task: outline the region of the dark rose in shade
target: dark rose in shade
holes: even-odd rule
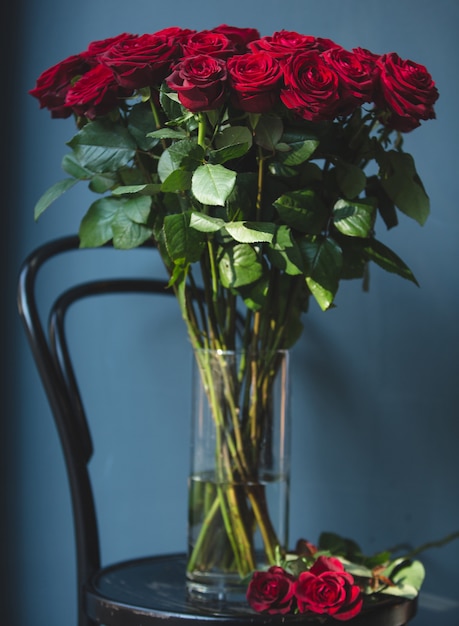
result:
[[[66,99],[67,93],[76,79],[87,72],[91,68],[86,60],[80,55],[72,55],[59,63],[50,67],[39,76],[36,82],[36,86],[28,92],[38,100],[41,108],[47,108],[51,113],[51,118],[67,118],[72,114],[72,110],[66,103]]]
[[[256,571],[253,575],[248,587],[246,596],[249,604],[255,611],[273,614],[285,614],[289,612],[292,606],[294,589],[294,578],[279,566],[272,566],[266,571]]]
[[[86,117],[90,119],[105,115],[118,106],[120,97],[127,97],[131,93],[121,88],[116,81],[111,70],[103,65],[97,65],[79,79],[67,93],[66,100],[66,106],[70,107],[77,115]]]
[[[135,39],[138,36],[127,33],[122,33],[122,34],[109,38],[101,40],[98,40],[91,42],[85,51],[81,53],[81,56],[87,60],[92,65],[99,63],[99,57],[112,47],[122,41]]]
[[[381,55],[377,63],[379,73],[378,88],[375,100],[379,109],[389,112],[388,117],[382,116],[382,120],[391,128],[404,132],[408,132],[419,126],[421,121],[435,118],[434,105],[439,96],[438,91],[430,74],[424,66],[409,60],[402,59],[395,53]]]

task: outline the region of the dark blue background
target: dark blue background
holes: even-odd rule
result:
[[[63,460],[52,420],[15,308],[16,277],[21,260],[35,245],[74,231],[93,196],[83,186],[69,192],[34,224],[32,207],[42,191],[64,176],[59,164],[74,130],[72,121],[52,120],[27,93],[43,69],[85,48],[90,41],[125,32],[151,32],[173,25],[204,30],[222,23],[257,27],[264,36],[282,28],[334,39],[345,47],[363,46],[379,53],[393,51],[428,66],[440,90],[436,118],[405,138],[405,148],[415,156],[418,170],[431,198],[432,214],[424,228],[402,216],[399,228],[387,233],[381,224],[377,235],[400,254],[418,277],[420,288],[372,267],[370,293],[363,294],[359,284],[345,284],[339,291],[336,309],[323,314],[314,305],[305,320],[305,333],[292,353],[292,472],[291,541],[302,536],[314,541],[322,529],[356,538],[368,553],[403,542],[416,546],[459,529],[458,380],[459,228],[458,201],[459,3],[455,0],[234,0],[227,2],[178,0],[162,3],[149,0],[84,0],[74,3],[51,0],[21,0],[11,8],[10,20],[3,23],[2,164],[4,199],[2,210],[2,420],[1,435],[2,509],[1,526],[3,585],[1,595],[3,623],[13,626],[75,624],[74,557],[71,515]],[[101,501],[104,562],[149,553],[184,550],[186,537],[186,479],[188,463],[190,355],[183,325],[173,300],[153,313],[140,300],[133,311],[110,299],[93,317],[85,309],[73,335],[78,362],[84,363],[91,347],[97,353],[80,370],[89,413],[95,416],[96,445],[104,439],[100,455],[91,463]],[[459,545],[458,541],[423,555],[427,573],[415,626],[459,626]],[[46,292],[64,280],[60,266],[42,281]],[[145,275],[162,272],[143,255],[134,265]],[[119,273],[128,263],[128,256],[117,256],[108,262],[112,273]],[[85,263],[74,263],[70,271],[88,273],[95,267],[90,252]]]

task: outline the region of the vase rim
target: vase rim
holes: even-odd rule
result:
[[[273,350],[267,349],[255,350],[242,348],[230,349],[199,348],[193,348],[193,351],[199,353],[207,352],[208,353],[213,353],[224,356],[227,355],[235,355],[245,353],[253,354],[256,355],[270,353],[282,354],[286,355],[290,353],[290,349],[277,349]]]

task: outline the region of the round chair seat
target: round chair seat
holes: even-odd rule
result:
[[[145,626],[160,623],[169,626],[186,626],[186,621],[194,626],[210,626],[215,624],[240,626],[247,623],[256,626],[278,626],[287,624],[336,625],[338,621],[332,618],[310,614],[284,615],[271,615],[256,613],[246,604],[227,604],[223,602],[196,602],[188,597],[185,578],[186,558],[185,554],[173,554],[127,561],[104,568],[93,578],[85,593],[87,615],[97,623],[109,626]],[[387,596],[375,596],[374,600],[368,599],[361,612],[348,623],[354,626],[403,626],[416,614],[416,601]]]

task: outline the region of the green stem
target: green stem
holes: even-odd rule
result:
[[[428,542],[414,549],[406,555],[405,554],[406,558],[412,559],[413,557],[426,550],[435,547],[441,547],[445,545],[454,540],[459,538],[459,531],[455,531],[439,540],[433,541]]]
[[[205,150],[206,148],[206,144],[205,140],[206,134],[206,118],[204,113],[200,112],[201,113],[198,113],[198,144],[199,145]]]

